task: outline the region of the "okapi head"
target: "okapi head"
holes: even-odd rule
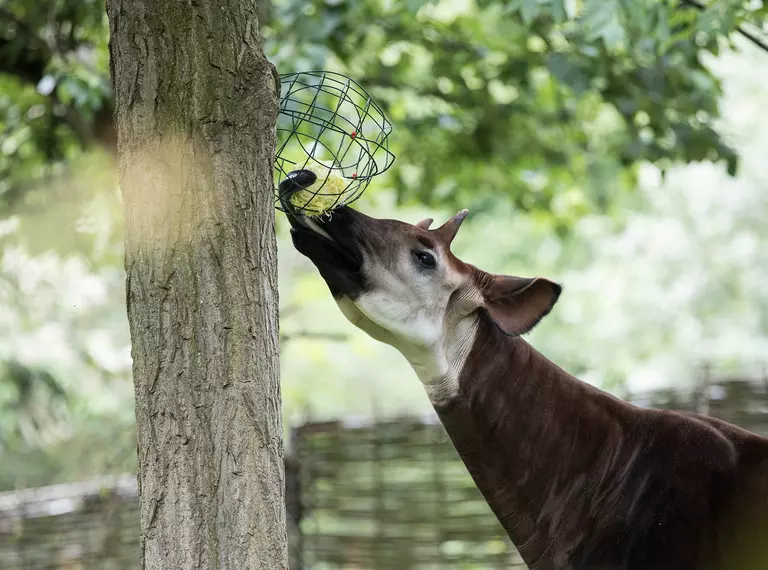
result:
[[[413,225],[396,220],[372,218],[348,207],[340,207],[325,218],[311,218],[295,214],[290,216],[293,242],[297,250],[309,258],[320,272],[342,312],[348,320],[374,338],[398,349],[408,360],[425,386],[433,404],[445,403],[455,395],[459,374],[471,349],[479,320],[488,320],[507,335],[516,336],[528,332],[552,309],[562,289],[558,284],[543,278],[529,278],[490,274],[460,260],[451,252],[450,246],[468,212],[464,209],[437,229],[430,229],[433,220],[427,219]]]

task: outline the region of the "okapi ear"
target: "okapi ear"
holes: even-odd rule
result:
[[[542,278],[525,278],[506,276],[493,276],[491,280],[487,281],[482,288],[484,299],[483,307],[489,316],[504,333],[510,336],[518,336],[530,331],[545,316],[549,313],[558,299],[562,290],[561,286],[549,280]]]

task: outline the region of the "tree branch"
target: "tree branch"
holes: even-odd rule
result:
[[[768,44],[767,44],[752,33],[745,30],[740,26],[738,26],[736,31],[760,49],[768,53]],[[682,3],[699,11],[704,11],[707,7],[696,0],[681,0]]]
[[[300,338],[322,340],[332,342],[343,342],[349,339],[348,335],[341,333],[331,333],[308,331],[298,331],[298,332],[280,335],[280,342],[285,343]]]

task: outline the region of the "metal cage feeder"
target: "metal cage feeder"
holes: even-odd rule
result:
[[[348,204],[360,197],[372,179],[387,170],[395,159],[388,147],[388,140],[392,127],[379,106],[359,84],[343,74],[326,71],[309,71],[281,75],[281,95],[277,127],[278,140],[275,163],[276,209],[286,212],[289,207],[308,216],[324,213],[312,205],[314,196],[333,197],[332,206],[322,209],[328,211],[336,207]],[[287,204],[288,196],[280,194],[280,182],[297,170],[311,170],[322,180],[302,195],[310,195],[303,204]],[[343,190],[330,192],[326,184],[331,173],[341,176],[345,184]]]

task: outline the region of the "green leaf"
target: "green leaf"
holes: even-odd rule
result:
[[[518,12],[521,16],[522,20],[525,25],[530,25],[538,16],[540,12],[540,4],[543,3],[539,0],[511,0],[507,5],[507,10],[513,13]]]
[[[619,0],[585,0],[582,21],[587,33],[586,37],[590,42],[600,38],[609,50],[615,49],[626,43],[626,33],[621,20],[621,8]]]

